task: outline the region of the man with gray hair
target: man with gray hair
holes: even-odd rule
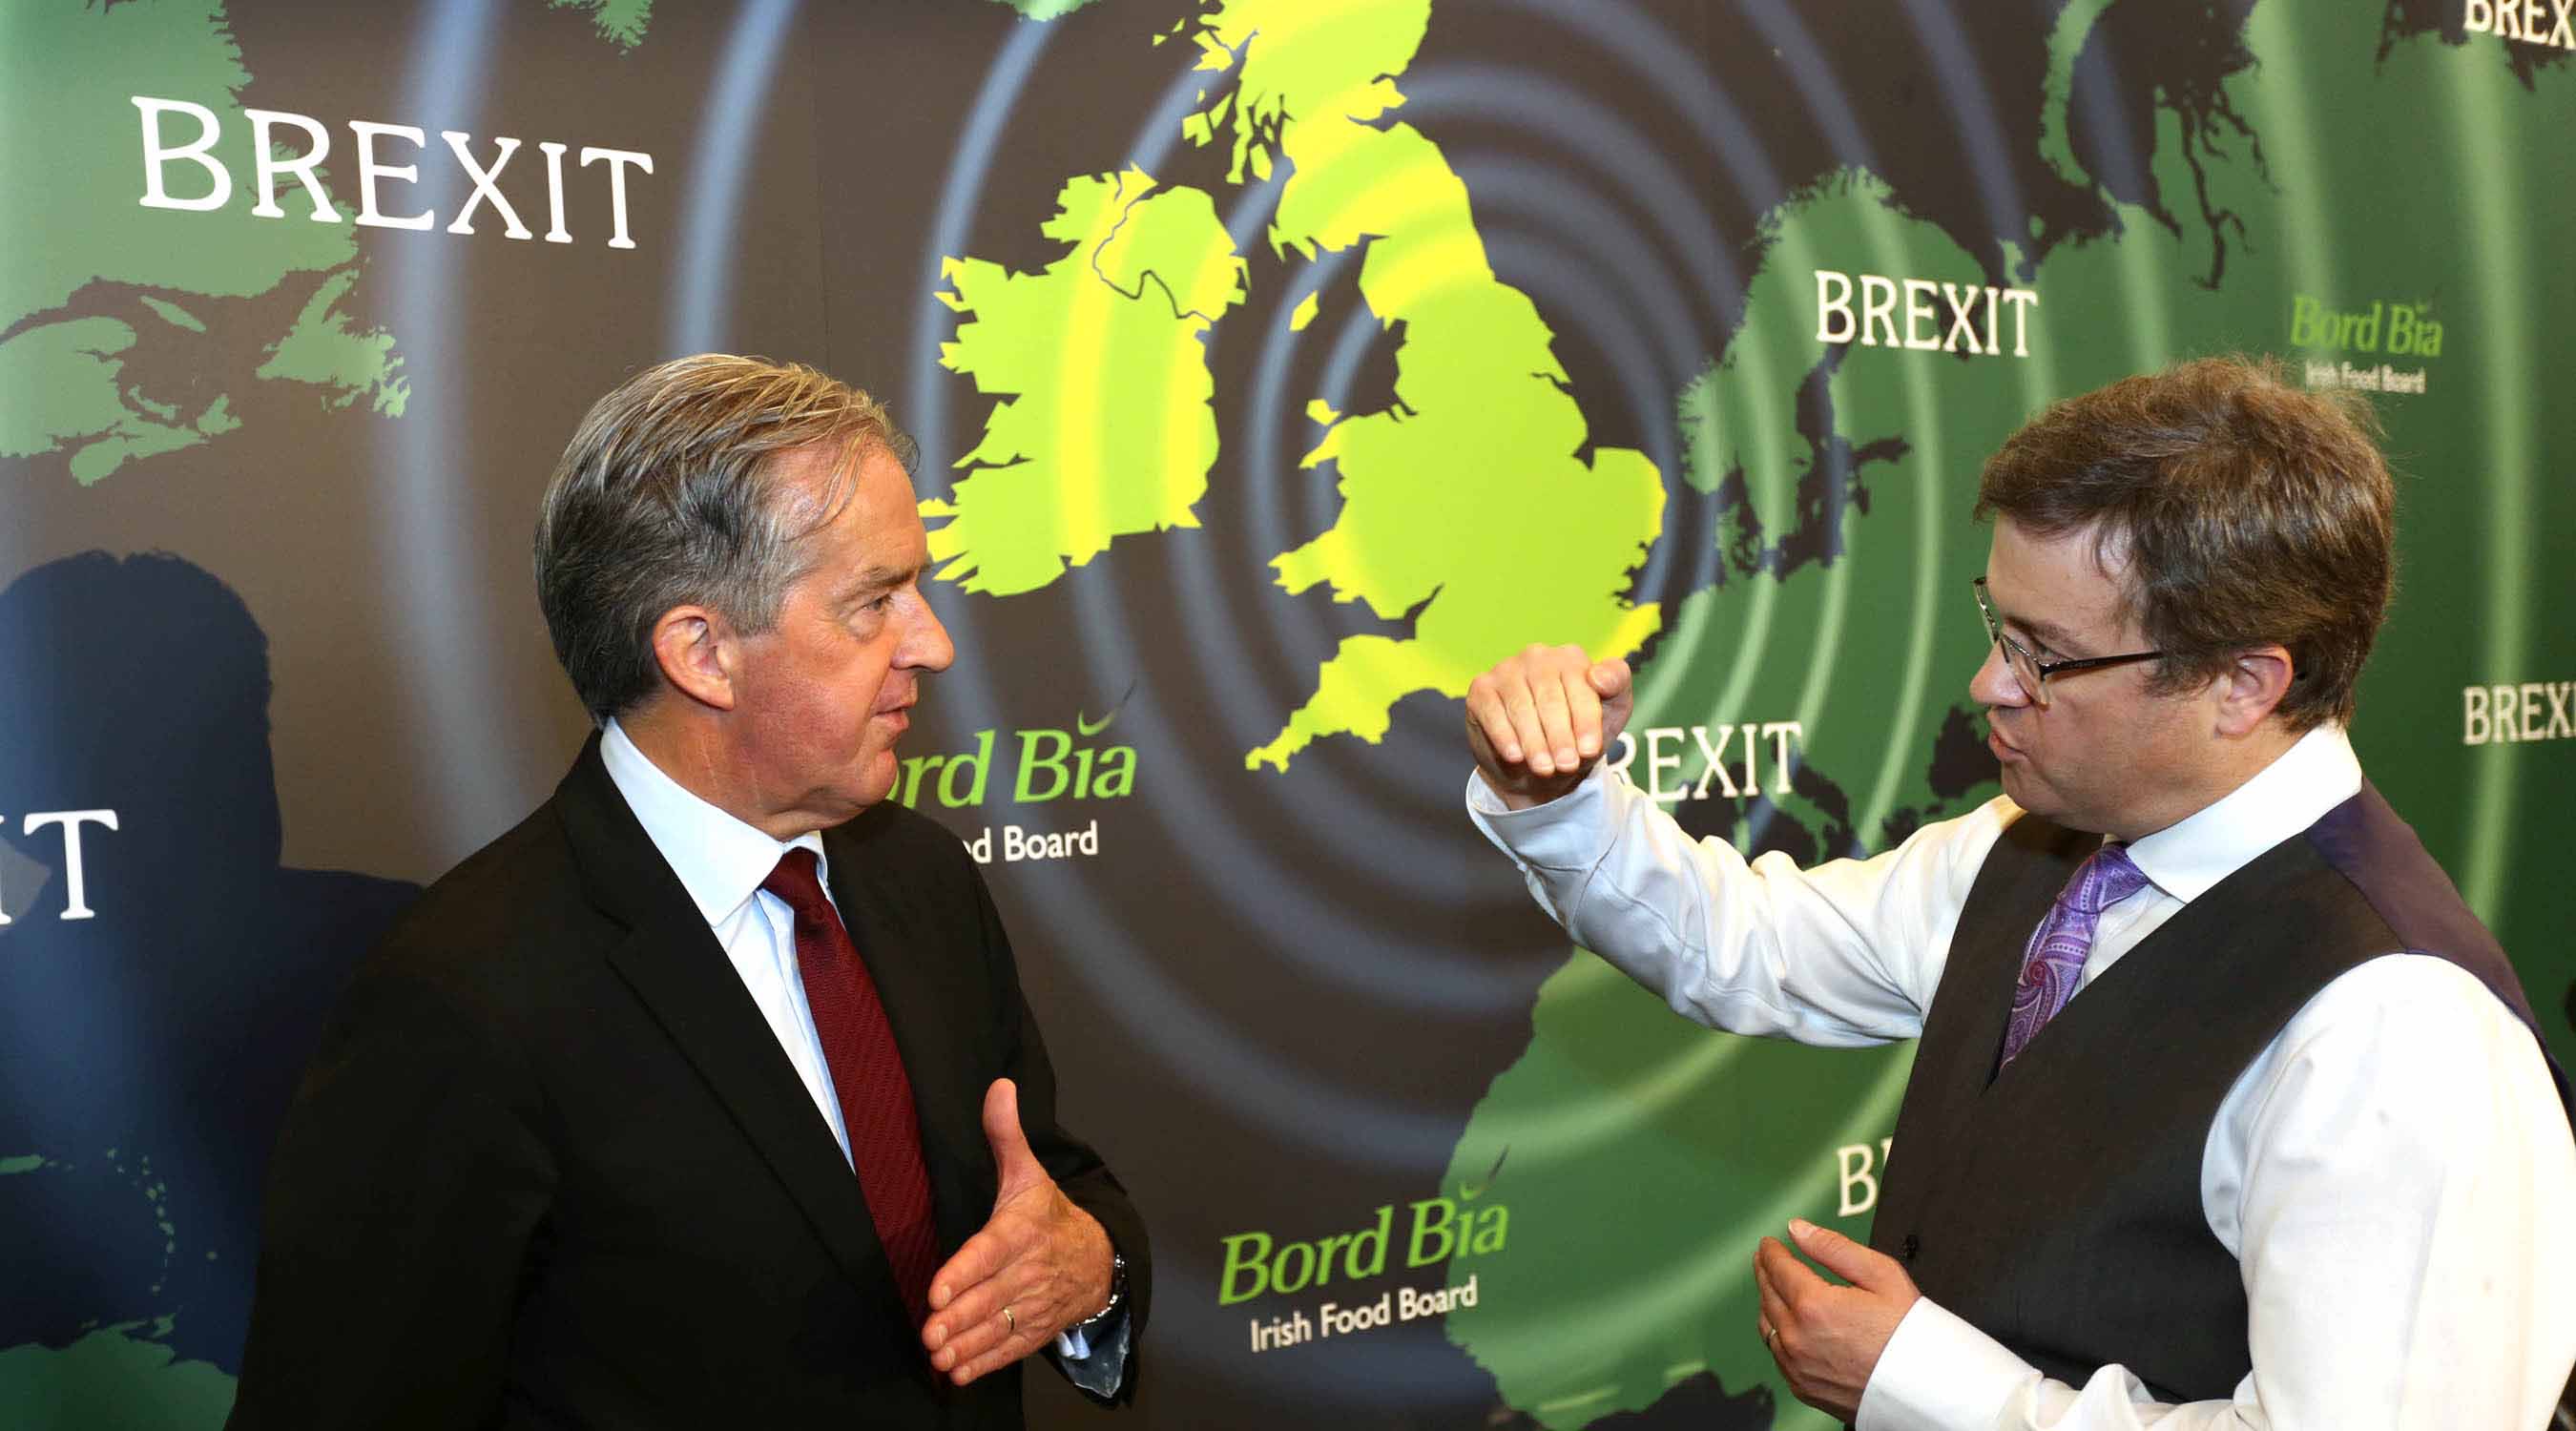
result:
[[[804,367],[704,354],[646,370],[600,400],[579,427],[547,490],[535,540],[539,595],[559,657],[599,729],[547,804],[432,887],[365,965],[298,1094],[277,1149],[235,1427],[867,1425],[1003,1429],[1021,1424],[1018,1362],[1041,1351],[1096,1400],[1127,1400],[1151,1281],[1142,1220],[1096,1154],[1057,1125],[1052,1071],[989,893],[959,840],[888,799],[921,677],[949,665],[953,646],[919,589],[929,555],[908,474],[911,445],[867,395]]]

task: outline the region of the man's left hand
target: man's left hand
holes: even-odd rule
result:
[[[1015,1084],[1002,1078],[988,1088],[982,1122],[997,1165],[999,1186],[991,1218],[933,1277],[923,1340],[934,1366],[960,1387],[1047,1346],[1062,1329],[1096,1314],[1108,1300],[1112,1274],[1112,1245],[1098,1222],[1066,1198],[1030,1148],[1020,1124]]]
[[[1817,1275],[1777,1239],[1763,1238],[1754,1259],[1760,1303],[1759,1331],[1795,1395],[1803,1402],[1847,1422],[1855,1420],[1864,1389],[1896,1327],[1921,1294],[1900,1263],[1835,1232],[1794,1218],[1788,1228],[1799,1249],[1851,1285],[1837,1285]]]

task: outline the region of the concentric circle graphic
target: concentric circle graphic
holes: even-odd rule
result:
[[[1537,307],[1597,447],[1632,444],[1663,477],[1667,518],[1625,579],[1663,613],[1641,674],[1639,727],[1793,722],[1806,741],[1784,762],[1764,748],[1742,775],[1794,781],[1745,803],[1730,836],[1742,844],[1861,854],[1966,798],[1923,789],[1980,648],[1964,586],[1983,559],[1966,516],[1982,450],[2050,398],[2199,351],[2278,345],[2280,335],[2212,307],[2229,263],[2271,288],[2334,292],[2345,280],[2325,231],[2321,143],[2291,57],[2254,32],[2273,79],[2234,111],[2158,98],[2163,54],[2099,5],[2071,6],[2048,36],[2047,75],[2015,71],[1968,6],[1919,3],[1890,16],[1919,62],[1923,105],[1892,129],[1878,87],[1789,6],[1749,6],[1723,44],[1676,34],[1643,6],[1513,4],[1509,43],[1433,39],[1391,83],[1401,97],[1373,124],[1418,129],[1470,195],[1475,242],[1434,285],[1478,282],[1479,264]],[[1136,906],[1074,867],[1016,871],[1106,1006],[1205,1087],[1263,1090],[1226,1107],[1285,1141],[1395,1170],[1452,1134],[1432,1104],[1296,1056],[1191,965],[1252,955],[1316,1000],[1358,1000],[1437,1025],[1508,1009],[1529,987],[1519,964],[1458,942],[1456,928],[1502,917],[1491,868],[1453,857],[1463,760],[1437,743],[1455,700],[1428,689],[1392,711],[1401,759],[1333,734],[1293,755],[1285,774],[1238,767],[1315,688],[1316,661],[1356,641],[1402,642],[1424,615],[1281,590],[1272,564],[1345,520],[1353,474],[1311,455],[1337,420],[1405,408],[1409,333],[1365,298],[1376,235],[1310,254],[1271,247],[1296,170],[1223,177],[1224,122],[1204,149],[1183,137],[1184,121],[1239,93],[1240,66],[1205,69],[1185,52],[1096,169],[1208,189],[1247,280],[1240,300],[1199,334],[1220,438],[1194,528],[1120,536],[1056,583],[1063,688],[1104,703],[1132,690],[1117,729],[1156,761],[1152,799],[1119,815],[1126,838],[1148,837],[1173,885],[1226,893],[1209,949],[1172,951],[1162,911]],[[2037,332],[2019,352],[1917,354],[1814,342],[1811,275],[1827,269],[2031,292]],[[1579,1161],[1757,1073],[1744,1042],[1708,1039],[1517,1129],[1511,1156]],[[1025,126],[1045,124],[1047,32],[1024,26],[996,54],[920,271],[974,253],[981,201]],[[1642,1309],[1605,1290],[1584,1313],[1643,1328],[1731,1293],[1743,1238],[1815,1203],[1813,1184],[1785,1178],[1725,1215]],[[938,365],[958,317],[924,300],[910,385],[926,453],[951,463],[998,400]],[[1905,1062],[1889,1058],[1821,1140],[1861,1141],[1891,1122]],[[2298,220],[2257,233],[2208,189],[2220,170]],[[1015,614],[1007,599],[953,598],[961,640]],[[1069,329],[1055,366],[1098,371],[1116,358]],[[1929,146],[1948,156],[1931,205],[1916,154]],[[990,711],[1008,678],[965,677],[975,708]],[[2259,106],[2264,153],[2225,127]]]
[[[1971,513],[1987,454],[2046,403],[2202,353],[2275,354],[2310,387],[2357,390],[2382,421],[2399,492],[2401,584],[2350,733],[2364,766],[2516,957],[2551,1048],[2576,1055],[2569,896],[2524,857],[2576,838],[2563,788],[2576,635],[2547,617],[2575,447],[2548,341],[2576,320],[2546,252],[2576,214],[2537,137],[2567,132],[2576,57],[2417,7],[1897,0],[1833,8],[1755,0],[956,0],[936,6],[465,0],[371,7],[33,5],[0,98],[30,134],[46,198],[0,263],[11,378],[0,449],[24,507],[5,539],[23,620],[19,790],[1,809],[0,988],[50,1061],[0,1130],[0,1191],[50,1253],[5,1349],[78,1336],[218,1370],[247,1310],[258,1193],[247,1087],[285,1088],[365,925],[543,800],[579,727],[527,589],[526,529],[553,452],[608,383],[672,353],[719,348],[809,360],[883,391],[920,442],[934,603],[959,646],[903,742],[907,799],[983,856],[1063,1098],[1153,1224],[1158,1303],[1149,1425],[1313,1420],[1568,1431],[1635,1411],[1650,1425],[1808,1427],[1755,1336],[1746,1257],[1793,1215],[1863,1233],[1908,1071],[1908,1045],[1820,1049],[1700,1028],[1764,1011],[1684,986],[1666,1000],[1579,947],[1468,820],[1460,690],[1523,641],[1583,642],[1636,663],[1637,710],[1615,758],[1688,838],[1786,867],[1882,852],[1998,791],[1967,682],[1992,647],[1967,592],[1990,538]],[[304,220],[290,143],[255,156],[253,110],[311,119],[335,147],[313,161],[345,227]],[[574,241],[447,229],[471,191],[536,212],[559,154]],[[1298,1314],[1471,1285],[1479,1300],[1291,1345],[1275,1337]],[[237,201],[146,213],[136,175],[200,182],[178,145],[201,113]],[[125,1189],[169,1215],[105,1259],[78,1258],[82,1189]],[[608,178],[585,147],[652,154],[627,177],[634,245],[608,246]],[[449,132],[519,156],[503,179],[450,162]],[[79,868],[47,808],[92,818]]]

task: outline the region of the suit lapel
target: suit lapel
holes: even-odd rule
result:
[[[887,1262],[856,1179],[807,1090],[696,907],[620,796],[602,764],[594,735],[554,800],[580,865],[585,895],[621,932],[606,957],[693,1066],[781,1181],[839,1265],[860,1287],[880,1290],[897,1321],[905,1318]]]
[[[976,1051],[984,1041],[960,1021],[982,1005],[962,993],[981,969],[980,955],[960,946],[957,931],[924,907],[905,872],[886,857],[884,842],[875,838],[886,817],[872,811],[825,835],[832,894],[883,1002],[912,1090],[944,1256],[952,1253],[989,1219],[994,1186],[990,1150],[980,1123],[985,1083]]]

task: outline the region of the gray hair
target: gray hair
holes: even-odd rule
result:
[[[887,451],[910,472],[914,447],[872,397],[808,366],[720,354],[703,354],[664,362],[632,377],[598,401],[581,422],[547,485],[533,544],[539,600],[561,665],[596,723],[631,709],[661,688],[651,634],[660,617],[677,604],[702,603],[748,634],[770,629],[788,589],[806,570],[800,539],[827,520],[845,496],[856,462],[870,447]],[[837,449],[832,488],[814,504],[785,500],[771,476],[781,455],[820,443]]]

